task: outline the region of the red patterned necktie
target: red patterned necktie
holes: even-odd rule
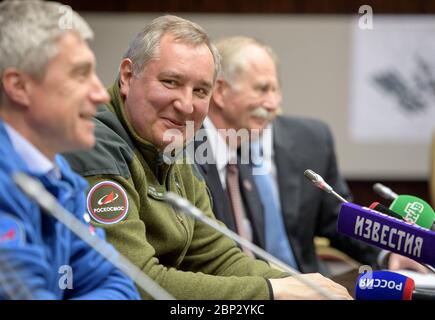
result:
[[[227,191],[229,196],[234,217],[238,234],[243,238],[247,240],[252,242],[252,237],[250,233],[244,220],[245,219],[240,190],[239,183],[239,175],[238,168],[236,164],[227,164],[227,177],[226,181],[227,187]],[[243,247],[243,251],[250,257],[254,257],[252,251],[245,247]]]

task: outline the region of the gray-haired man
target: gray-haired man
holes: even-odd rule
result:
[[[92,38],[92,31],[83,19],[69,8],[58,3],[30,0],[26,1],[7,1],[0,3],[0,177],[0,299],[138,299],[138,294],[131,280],[54,218],[42,212],[38,205],[23,194],[13,182],[11,176],[17,172],[24,172],[39,180],[52,195],[69,211],[84,222],[86,182],[72,171],[64,159],[56,153],[92,147],[95,143],[93,118],[98,104],[108,102],[108,96],[95,73],[95,59],[85,40]],[[66,14],[71,24],[61,24]],[[102,230],[96,230],[97,234],[102,237]]]
[[[188,138],[187,121],[193,122],[195,132],[199,129],[207,113],[213,85],[219,70],[219,55],[202,28],[187,20],[173,16],[163,16],[154,20],[134,38],[120,65],[119,80],[110,88],[111,102],[97,113],[97,144],[92,152],[78,153],[68,156],[71,165],[87,179],[92,187],[88,194],[88,207],[89,213],[98,226],[104,226],[111,242],[162,286],[179,299],[218,299],[319,298],[318,294],[293,278],[268,266],[265,262],[251,259],[241,252],[234,242],[204,224],[173,210],[163,199],[165,191],[172,191],[186,198],[209,216],[214,217],[204,181],[188,164],[168,163],[163,154],[167,146],[177,140],[183,145]],[[320,275],[305,275],[341,298],[350,298],[345,289]]]

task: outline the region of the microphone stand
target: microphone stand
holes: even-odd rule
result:
[[[97,236],[92,235],[82,221],[81,221],[61,206],[53,195],[46,191],[43,185],[38,181],[23,173],[15,173],[13,179],[23,192],[38,203],[40,207],[60,221],[79,237],[109,261],[116,267],[122,271],[132,279],[137,285],[154,298],[158,300],[174,300],[174,297],[161,287],[129,260],[109,245],[108,243]]]
[[[249,249],[258,256],[267,261],[269,261],[287,272],[292,276],[309,287],[316,291],[329,300],[337,300],[340,299],[323,288],[317,285],[313,282],[300,276],[300,272],[292,268],[285,263],[275,257],[249,241],[241,237],[236,233],[221,225],[215,220],[208,217],[199,209],[192,204],[187,200],[172,192],[168,192],[164,194],[164,200],[175,208],[188,214],[196,219],[197,219],[230,238],[240,245]]]

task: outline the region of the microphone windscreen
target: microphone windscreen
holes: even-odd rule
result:
[[[360,275],[357,281],[355,296],[357,300],[411,300],[415,284],[413,279],[400,274],[388,271],[374,271],[372,272],[368,272]]]
[[[350,203],[342,203],[337,222],[337,231],[342,234],[369,244],[379,248],[388,250],[408,257],[422,263],[426,263],[430,265],[435,265],[435,233],[419,226],[408,223],[404,221],[393,218],[379,212]]]
[[[389,209],[399,214],[405,218],[413,222],[422,227],[431,230],[432,226],[435,219],[435,213],[431,206],[425,201],[414,196],[404,195],[399,195],[391,204]]]

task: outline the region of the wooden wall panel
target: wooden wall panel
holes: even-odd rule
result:
[[[59,0],[62,2],[71,6],[76,10],[81,11],[88,11],[101,12],[105,11],[114,12],[170,12],[215,13],[242,13],[271,14],[275,13],[284,14],[357,14],[360,6],[366,4],[372,6],[375,13],[411,14],[422,14],[435,13],[435,1],[431,0],[271,0],[267,1],[263,0],[221,0],[217,1],[203,0],[146,0],[142,1],[134,0],[107,0],[103,1],[97,0]]]

